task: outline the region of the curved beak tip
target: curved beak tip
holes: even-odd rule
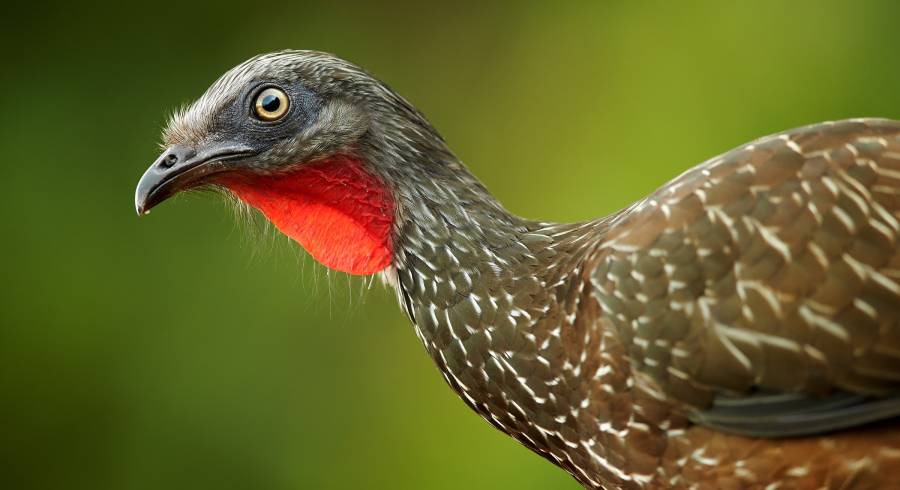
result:
[[[140,187],[139,185],[135,192],[134,203],[136,213],[139,217],[144,215],[146,210],[143,201],[142,197],[140,194]]]
[[[148,213],[153,204],[150,200],[151,196],[159,185],[159,177],[154,175],[152,166],[141,178],[136,188],[134,200],[135,210],[139,217]]]
[[[153,207],[180,190],[184,185],[185,173],[201,165],[203,160],[192,160],[194,153],[184,147],[176,145],[167,149],[142,175],[136,187],[134,197],[135,211],[139,217],[148,214]]]

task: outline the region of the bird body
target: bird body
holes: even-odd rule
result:
[[[352,64],[323,53],[291,51],[254,58],[226,74],[190,108],[174,117],[164,136],[168,148],[138,184],[137,207],[141,213],[177,191],[212,184],[256,208],[327,267],[355,274],[381,274],[397,293],[398,301],[444,378],[466,404],[493,425],[562,468],[588,488],[900,488],[900,247],[900,122],[870,119],[814,125],[760,139],[695,167],[646,198],[605,218],[574,224],[540,222],[521,218],[505,210],[464,166],[417,110],[386,86]]]

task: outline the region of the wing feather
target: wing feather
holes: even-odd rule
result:
[[[835,409],[828,397],[815,404],[858,421],[867,420],[866,414],[896,414],[897,399],[887,397],[900,389],[900,123],[866,118],[810,126],[759,139],[691,169],[619,215],[611,224],[591,277],[607,326],[615,329],[628,347],[633,367],[646,374],[670,396],[700,410],[715,410],[723,392],[738,396],[762,390],[813,398],[836,393],[864,396],[866,401]],[[721,425],[721,420],[709,415],[697,419],[710,425]],[[757,400],[745,406],[773,409]]]

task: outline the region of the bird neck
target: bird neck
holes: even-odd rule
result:
[[[569,470],[585,485],[619,487],[628,482],[611,462],[626,457],[620,436],[641,437],[655,444],[663,437],[661,428],[649,427],[634,407],[642,404],[664,414],[667,409],[653,395],[636,389],[624,347],[615,333],[600,326],[601,308],[593,294],[590,274],[603,252],[600,246],[614,217],[574,224],[559,224],[528,221],[508,212],[455,160],[427,166],[428,171],[406,175],[399,185],[394,267],[390,269],[400,302],[415,326],[415,331],[449,385],[483,418],[542,456]]]

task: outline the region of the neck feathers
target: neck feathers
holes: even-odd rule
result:
[[[575,224],[552,224],[527,221],[507,213],[489,197],[484,198],[476,181],[461,185],[424,191],[417,212],[403,220],[403,232],[398,234],[396,289],[402,306],[406,308],[418,336],[448,383],[471,408],[493,425],[546,458],[567,469],[585,485],[619,487],[628,483],[607,461],[618,461],[626,456],[618,433],[657,445],[661,433],[650,431],[634,408],[637,398],[649,398],[634,390],[624,347],[613,332],[599,327],[601,310],[588,277],[609,223],[605,220]]]

